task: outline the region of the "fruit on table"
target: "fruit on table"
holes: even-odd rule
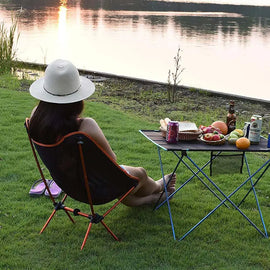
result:
[[[209,141],[211,141],[213,136],[213,133],[207,133],[203,135],[203,139]]]
[[[242,137],[244,134],[243,130],[239,129],[235,129],[234,131],[235,131]]]
[[[212,141],[217,141],[221,139],[219,135],[220,134],[214,134],[212,137]]]
[[[234,133],[230,133],[229,138],[237,138],[237,140],[240,136],[238,134]]]
[[[207,141],[218,141],[224,138],[224,135],[219,133],[205,133],[207,134],[203,134],[203,139]]]
[[[244,132],[243,131],[239,129],[236,129],[234,130],[229,134],[228,141],[229,144],[236,144],[236,141],[244,135]]]
[[[233,135],[238,137],[242,137],[243,136],[243,132],[239,132],[238,130],[235,130],[231,132],[230,135],[231,137]]]
[[[223,135],[226,135],[228,132],[228,128],[226,123],[222,121],[216,121],[214,122],[213,122],[211,126],[212,126],[220,130]]]
[[[236,137],[238,138],[230,138],[232,137],[228,138],[228,143],[230,144],[234,144],[235,145],[237,140],[240,138]]]
[[[210,125],[211,126],[206,126],[200,125],[199,128],[202,132],[204,134],[211,133],[215,133],[213,132],[217,133],[221,133],[221,131],[217,128]]]
[[[249,139],[245,137],[240,137],[242,138],[237,139],[236,143],[236,147],[239,149],[244,150],[248,148],[249,148],[250,144],[250,140]]]

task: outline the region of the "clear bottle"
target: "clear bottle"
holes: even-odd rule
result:
[[[231,100],[229,106],[229,111],[227,115],[227,120],[228,134],[236,128],[236,116],[234,106],[234,101]]]

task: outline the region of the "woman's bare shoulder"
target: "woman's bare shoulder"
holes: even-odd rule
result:
[[[97,124],[95,120],[93,118],[87,117],[86,118],[82,118],[80,119],[81,121],[81,126],[90,125],[88,124],[94,125],[92,124],[96,125]]]
[[[82,117],[80,126],[79,130],[82,131],[86,132],[87,134],[89,131],[92,132],[97,128],[98,128],[98,126],[95,120],[92,118],[86,117],[88,118],[83,118]]]

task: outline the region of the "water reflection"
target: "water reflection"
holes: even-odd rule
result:
[[[67,0],[60,0],[60,4],[58,14],[59,15],[58,20],[58,47],[63,54],[64,55],[66,55],[66,52],[64,51],[66,47],[67,39],[66,18],[67,16]],[[61,57],[61,55],[58,56]]]
[[[11,4],[5,5],[6,10],[1,9],[4,0],[0,0],[0,17],[7,16],[8,10],[15,10],[22,7],[27,10],[27,14],[20,14],[20,58],[25,61],[47,63],[57,57],[70,58],[78,67],[98,71],[162,81],[167,81],[167,71],[173,67],[171,65],[179,44],[184,51],[183,59],[185,70],[183,84],[209,89],[225,91],[232,88],[243,91],[249,88],[252,93],[261,84],[260,89],[270,84],[267,80],[270,67],[269,45],[270,41],[270,7],[256,7],[190,3],[185,3],[177,1],[123,0],[106,1],[98,0],[9,0]]]
[[[131,24],[136,27],[139,21],[149,28],[166,28],[171,18],[175,28],[181,28],[182,35],[193,36],[212,35],[220,31],[222,32],[224,36],[237,34],[240,36],[249,36],[255,30],[256,32],[261,31],[262,36],[269,34],[270,30],[270,18],[258,13],[258,10],[245,7],[238,13],[234,6],[232,11],[228,6],[218,5],[225,9],[229,12],[219,11],[221,7],[215,7],[216,11],[210,12],[198,12],[198,10],[203,10],[204,4],[182,4],[181,8],[176,8],[174,12],[163,12],[172,9],[169,4],[178,4],[176,3],[167,3],[168,6],[163,4],[160,13],[152,11],[158,10],[160,5],[159,1],[146,1],[140,0],[128,5],[126,1],[121,0],[115,1],[104,1],[98,0],[94,1],[84,0],[71,1],[64,0],[60,1],[60,5],[55,1],[11,0],[19,6],[25,7],[28,11],[35,10],[21,15],[21,23],[27,26],[37,25],[42,28],[46,22],[53,21],[57,18],[53,18],[54,11],[53,7],[59,8],[59,27],[63,27],[66,22],[67,10],[67,4],[70,8],[79,4],[80,11],[76,19],[85,24],[90,23],[97,27],[99,21],[103,21],[104,25],[110,27],[118,27],[127,24]],[[246,12],[250,9],[250,16],[243,16]],[[259,11],[267,9],[270,15],[270,8],[265,7]],[[116,10],[122,8],[122,10],[113,12],[108,10]],[[140,9],[150,11],[136,11]],[[66,31],[63,28],[62,32]],[[176,12],[178,10],[182,11]]]

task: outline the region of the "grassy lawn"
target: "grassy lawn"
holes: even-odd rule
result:
[[[45,197],[33,198],[28,195],[29,190],[34,181],[40,178],[34,161],[23,123],[37,103],[26,91],[15,91],[21,87],[17,80],[1,77],[0,90],[0,104],[1,108],[0,125],[0,191],[0,269],[201,269],[270,269],[270,241],[264,238],[235,210],[223,206],[182,241],[174,241],[166,206],[161,207],[158,211],[153,211],[152,207],[129,208],[123,205],[106,217],[105,221],[122,241],[116,243],[101,225],[94,225],[90,234],[84,250],[79,250],[88,224],[86,219],[75,217],[76,223],[72,224],[63,212],[58,213],[41,236],[39,232],[52,210],[52,205],[49,199]],[[158,129],[159,114],[146,117],[117,109],[113,106],[105,104],[104,100],[100,102],[97,92],[93,98],[85,103],[85,116],[91,116],[99,123],[117,155],[119,163],[145,167],[153,178],[158,180],[161,176],[156,148],[139,133],[138,129]],[[218,200],[195,178],[171,200],[171,205],[177,239],[182,235],[218,204]],[[269,200],[270,188],[268,171],[256,188],[267,228],[270,229],[270,204]],[[229,194],[233,186],[238,184],[242,177],[248,177],[245,169],[243,174],[235,173],[213,175],[216,182]],[[250,195],[242,206],[243,211],[257,223],[261,229],[259,214],[255,207],[254,197]],[[248,154],[252,170],[270,158],[268,154]],[[173,156],[163,152],[165,172],[170,173],[176,161]],[[182,165],[177,172],[178,178],[178,186],[191,175]],[[209,157],[209,153],[191,153],[201,166]],[[68,199],[66,205],[86,211],[88,206]],[[197,111],[198,119],[212,120],[212,110],[207,109],[202,117],[202,111]],[[248,187],[232,198],[238,202]],[[98,206],[101,213],[107,206]],[[209,173],[209,167],[204,170]],[[156,121],[150,120],[156,117]]]

